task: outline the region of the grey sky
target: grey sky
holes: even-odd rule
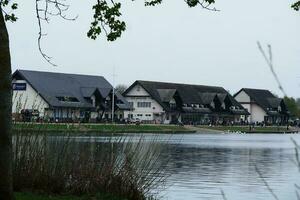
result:
[[[259,40],[265,47],[267,43],[272,44],[275,68],[288,94],[295,97],[300,97],[300,47],[299,43],[300,27],[300,12],[293,11],[290,7],[292,1],[278,0],[252,0],[217,0],[216,6],[221,12],[212,12],[199,8],[188,8],[183,0],[165,0],[162,5],[152,8],[145,8],[142,1],[123,1],[123,18],[127,23],[127,30],[120,39],[113,43],[105,41],[104,37],[95,41],[88,39],[86,35],[92,16],[91,7],[94,1],[70,1],[70,16],[79,15],[79,17],[75,22],[65,21],[53,18],[50,24],[45,26],[48,35],[43,41],[44,50],[51,56],[58,67],[52,67],[43,60],[38,51],[37,44],[37,37],[38,29],[34,11],[34,1],[20,1],[18,14],[19,20],[14,24],[8,24],[10,35],[13,70],[20,68],[35,70],[102,75],[111,81],[113,68],[115,66],[117,75],[116,84],[122,83],[128,85],[138,79],[188,83],[197,84],[222,86],[233,93],[242,87],[261,88],[269,89],[278,95],[282,95],[278,89],[276,83],[257,48],[256,41]]]

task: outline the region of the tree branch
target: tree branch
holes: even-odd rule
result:
[[[39,51],[42,56],[46,61],[47,62],[53,66],[57,66],[51,60],[52,58],[46,54],[43,50],[42,45],[42,41],[43,37],[47,35],[43,33],[43,25],[42,20],[46,22],[47,23],[49,23],[50,17],[51,16],[56,16],[61,18],[65,20],[69,20],[73,21],[77,19],[78,16],[77,16],[73,18],[68,18],[65,13],[69,9],[69,5],[66,4],[62,2],[64,0],[36,0],[36,5],[35,7],[36,11],[36,15],[38,23],[38,47]]]
[[[273,59],[271,45],[268,45],[268,49],[269,57],[267,57],[267,56],[259,41],[257,42],[258,48],[264,58],[272,73],[272,74],[276,81],[278,85],[278,87],[283,94],[284,96],[288,96],[287,95],[281,83],[277,74],[274,69],[273,63]]]

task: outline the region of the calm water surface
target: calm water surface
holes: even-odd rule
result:
[[[162,199],[175,200],[197,200],[201,199],[210,200],[222,200],[221,189],[223,190],[228,200],[259,200],[274,199],[255,169],[256,165],[263,176],[280,200],[296,200],[295,188],[294,184],[300,184],[300,173],[293,161],[295,158],[295,153],[294,146],[291,140],[293,137],[300,145],[300,135],[256,134],[251,135],[225,134],[208,134],[189,134],[163,135],[158,142],[163,144],[164,147],[162,159],[170,159],[166,170],[172,174],[167,181],[168,188],[161,193]],[[145,136],[147,140],[156,136],[150,134]],[[99,137],[100,142],[102,137]]]

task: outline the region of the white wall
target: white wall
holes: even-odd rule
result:
[[[234,98],[239,102],[249,102],[250,104],[250,98],[247,93],[246,93],[243,91],[242,91]]]
[[[149,96],[148,92],[141,87],[141,86],[137,84],[137,85],[132,88],[127,94],[126,96]]]
[[[15,80],[14,78],[13,83],[26,83],[26,90],[24,91],[18,91],[14,90],[13,93],[13,100],[12,98],[13,104],[12,109],[12,113],[21,113],[19,112],[23,109],[35,109],[39,110],[40,114],[40,116],[44,116],[44,110],[49,107],[48,103],[42,99],[42,98],[28,83],[24,80]]]
[[[260,106],[255,103],[251,101],[251,99],[248,94],[243,91],[242,91],[234,98],[239,102],[240,102],[243,107],[251,114],[249,117],[249,122],[253,123],[254,122],[263,122],[266,115],[266,113]]]
[[[133,104],[133,111],[125,111],[124,114],[124,118],[128,118],[128,115],[131,114],[133,115],[133,118],[138,118],[142,120],[150,121],[155,119],[154,115],[157,114],[161,115],[165,113],[162,107],[153,99],[150,96],[141,86],[137,85],[131,89],[127,94],[125,98],[128,102],[132,102]],[[151,106],[149,107],[138,107],[138,102],[151,102]],[[143,115],[141,116],[138,115]]]
[[[254,122],[263,122],[264,120],[265,115],[266,117],[266,112],[259,106],[256,104],[251,104],[251,111],[252,109],[251,116],[251,120],[249,121]]]

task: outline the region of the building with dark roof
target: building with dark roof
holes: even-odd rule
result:
[[[82,120],[83,119],[90,121],[102,120],[104,118],[111,118],[112,96],[113,87],[103,76],[96,76],[72,74],[46,72],[22,70],[17,70],[12,74],[13,98],[13,113],[19,113],[23,110],[35,110],[39,112],[40,117],[60,121]],[[130,110],[130,106],[124,97],[121,94],[115,93],[115,100],[116,118],[123,118],[123,110]]]
[[[241,115],[246,115],[250,114],[223,88],[219,87],[173,83],[146,81],[142,81],[138,80],[133,83],[123,94],[127,101],[132,104],[133,110],[127,113],[129,118],[139,118],[140,120],[158,123],[173,123],[182,122],[186,124],[191,123],[206,124],[239,122],[241,118]]]
[[[287,123],[289,116],[289,112],[285,103],[283,99],[277,97],[268,90],[258,89],[243,88],[235,94],[234,97],[238,102],[242,104],[245,109],[250,113],[249,120],[252,123],[258,122],[261,123],[272,124]]]

